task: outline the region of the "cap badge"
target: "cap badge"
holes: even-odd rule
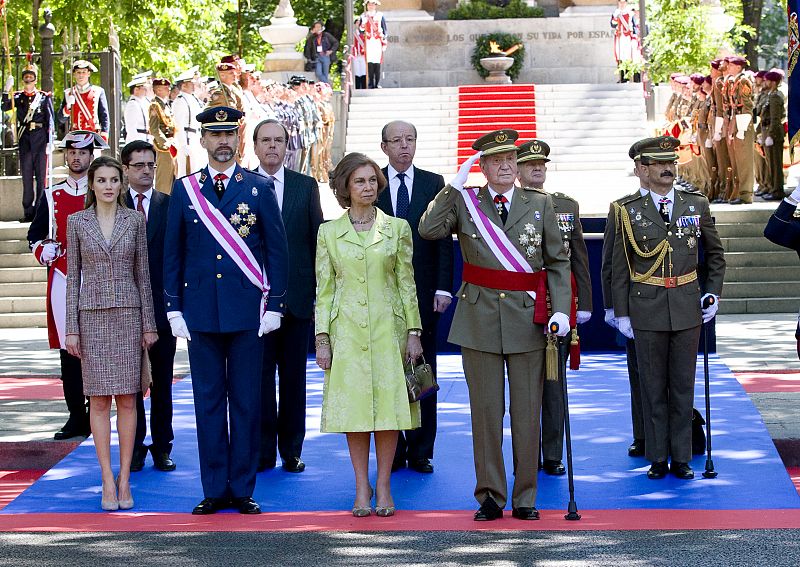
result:
[[[541,151],[541,147],[538,142],[534,142],[531,146],[531,150],[535,153],[540,153]]]
[[[499,143],[503,143],[507,141],[508,137],[506,133],[502,132],[501,132],[495,135],[495,142]]]
[[[671,149],[672,147],[672,145],[670,141],[668,140],[662,140],[660,143],[660,148],[663,149]]]
[[[228,116],[227,112],[223,110],[219,110],[215,115],[215,119],[219,122],[223,122],[227,120]]]

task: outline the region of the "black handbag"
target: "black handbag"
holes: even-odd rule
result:
[[[415,365],[410,361],[405,364],[405,377],[408,393],[409,402],[413,403],[421,400],[440,389],[430,365],[426,363],[424,357],[422,357],[422,364]]]

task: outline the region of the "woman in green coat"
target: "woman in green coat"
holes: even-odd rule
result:
[[[332,173],[331,185],[340,205],[349,210],[338,219],[322,225],[318,232],[316,262],[317,292],[315,311],[316,362],[325,372],[321,425],[322,432],[345,432],[356,479],[356,493],[353,516],[369,516],[373,493],[368,476],[370,433],[374,431],[378,468],[375,511],[378,516],[392,516],[395,510],[390,487],[391,468],[399,430],[418,428],[420,423],[419,403],[409,404],[404,376],[404,361],[417,359],[422,353],[421,328],[412,263],[412,235],[407,221],[386,215],[373,205],[387,182],[376,163],[363,154],[351,153],[344,157]]]

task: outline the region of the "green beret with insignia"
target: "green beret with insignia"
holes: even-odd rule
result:
[[[517,150],[515,143],[519,136],[518,132],[512,129],[504,129],[491,132],[477,139],[472,145],[472,149],[483,152],[483,156],[487,156],[506,152],[515,151]]]
[[[539,160],[549,162],[548,158],[550,151],[549,145],[543,141],[536,139],[524,143],[517,147],[517,163],[521,163],[529,161]]]
[[[676,150],[680,145],[680,141],[676,138],[669,136],[659,136],[661,137],[647,138],[635,144],[635,152],[639,157],[644,165],[655,162],[672,162],[678,159]],[[637,159],[634,154],[633,159]]]

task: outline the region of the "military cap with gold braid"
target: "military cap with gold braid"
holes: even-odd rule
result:
[[[472,145],[472,149],[483,152],[482,156],[486,156],[518,150],[515,143],[519,136],[518,132],[512,129],[504,129],[491,132],[477,139]]]
[[[244,115],[242,112],[234,108],[224,106],[208,107],[196,116],[197,120],[201,123],[201,130],[219,131],[236,130],[239,128],[239,121]]]
[[[676,150],[680,145],[680,141],[676,138],[668,136],[659,136],[661,137],[647,138],[636,143],[632,149],[632,157],[634,160],[638,157],[644,165],[654,162],[668,162],[675,161],[678,157]]]
[[[537,160],[548,162],[550,161],[548,157],[550,152],[550,148],[548,144],[543,141],[536,139],[524,143],[517,147],[517,163],[520,163]]]

